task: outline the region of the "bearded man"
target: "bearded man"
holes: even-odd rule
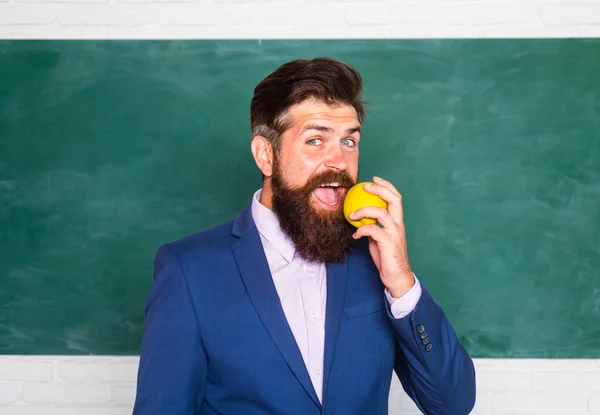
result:
[[[387,414],[391,378],[395,371],[405,390],[424,414],[468,415],[475,402],[475,375],[473,362],[441,309],[409,266],[400,192],[389,182],[377,177],[368,190],[388,202],[387,209],[367,207],[355,211],[351,219],[376,218],[379,224],[353,228],[344,217],[342,207],[345,192],[358,181],[358,160],[364,114],[361,75],[348,65],[325,57],[308,60],[294,60],[281,66],[257,85],[251,104],[252,154],[264,181],[244,210],[230,221],[161,246],[156,255],[153,284],[146,307],[134,414],[211,414],[370,415]]]

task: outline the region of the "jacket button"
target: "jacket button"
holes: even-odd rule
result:
[[[416,327],[416,328],[419,334],[423,333],[425,331],[425,327],[421,324]]]
[[[427,345],[430,344],[430,340],[427,336],[423,338],[422,337],[422,341],[421,339],[423,345]]]
[[[433,345],[434,344],[430,343],[426,345],[425,350],[427,352],[431,351],[431,350],[433,346]]]
[[[427,337],[427,333],[425,332],[421,333],[419,335],[421,339],[423,339]]]

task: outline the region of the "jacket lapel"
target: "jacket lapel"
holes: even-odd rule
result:
[[[324,387],[323,396],[325,402],[328,386],[328,382],[338,337],[339,330],[343,313],[343,308],[345,296],[347,276],[347,261],[343,263],[331,263],[327,265],[327,297],[326,310],[325,333],[325,338],[323,383]]]
[[[322,407],[315,392],[301,354],[283,311],[270,271],[258,232],[252,219],[250,205],[235,219],[232,230],[232,234],[238,237],[231,247],[245,287],[256,311],[264,326],[289,367],[316,405]]]

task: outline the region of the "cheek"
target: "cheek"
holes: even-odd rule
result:
[[[353,154],[349,154],[346,158],[347,168],[347,172],[355,179],[358,173],[358,155],[359,154],[355,153]]]
[[[320,172],[322,167],[323,161],[321,157],[312,155],[313,156],[305,156],[299,160],[299,168],[303,184],[305,183],[313,176],[318,172]]]
[[[284,161],[285,165],[281,166],[284,173],[289,184],[298,185],[303,185],[314,173],[320,165],[320,161],[315,156],[307,155],[303,155],[296,153]]]

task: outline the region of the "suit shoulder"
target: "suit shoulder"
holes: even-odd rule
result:
[[[184,236],[175,240],[166,242],[160,246],[159,250],[167,250],[171,253],[181,258],[190,255],[196,255],[200,252],[213,251],[211,252],[227,249],[231,243],[231,231],[234,219],[231,219],[227,221],[206,229]]]

